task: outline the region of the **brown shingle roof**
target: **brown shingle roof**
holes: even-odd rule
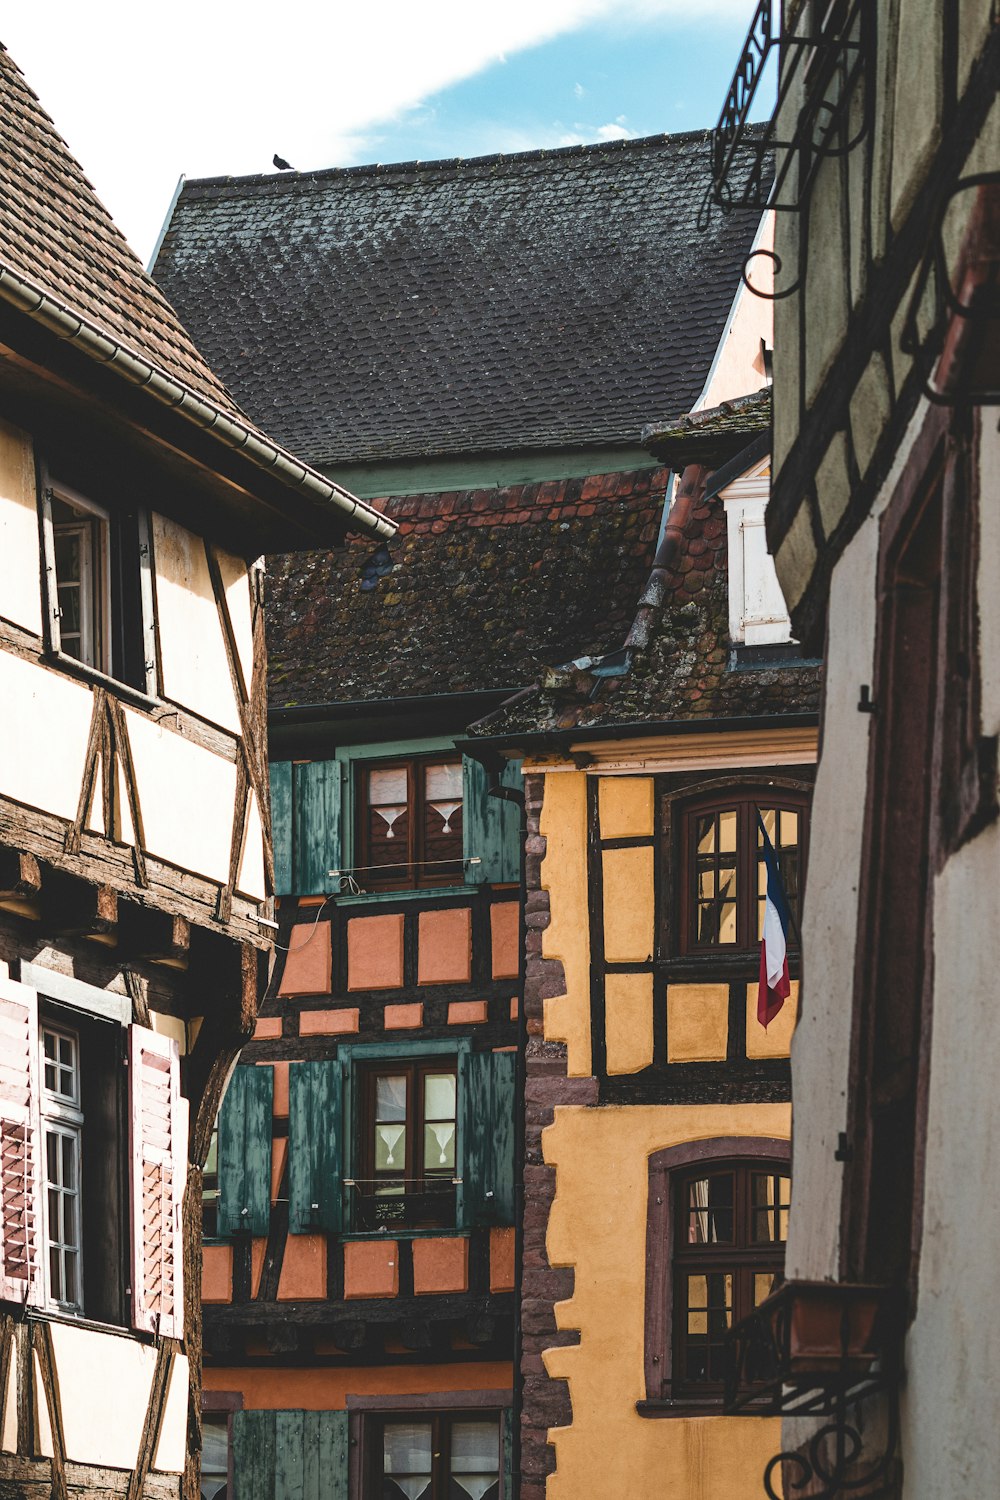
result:
[[[0,43],[0,264],[50,295],[228,413],[242,415],[225,388],[198,351],[170,304],[139,262],[5,48]]]

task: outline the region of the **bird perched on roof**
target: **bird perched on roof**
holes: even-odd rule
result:
[[[290,163],[276,153],[273,157],[273,164],[279,171],[290,171],[295,170]]]

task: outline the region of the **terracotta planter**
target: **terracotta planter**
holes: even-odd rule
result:
[[[802,1374],[845,1371],[854,1374],[862,1374],[869,1370],[879,1352],[871,1341],[880,1302],[874,1289],[818,1286],[796,1289],[792,1299],[789,1349],[791,1372]]]

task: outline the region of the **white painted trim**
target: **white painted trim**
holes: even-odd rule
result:
[[[818,758],[818,728],[794,726],[780,729],[651,736],[647,739],[592,741],[575,744],[569,753],[587,754],[593,759],[585,768],[587,775],[616,775],[649,774],[661,771],[711,770],[815,763]],[[549,761],[524,761],[523,773],[577,772],[580,768],[569,757],[560,755]]]

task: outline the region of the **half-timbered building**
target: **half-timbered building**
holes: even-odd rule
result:
[[[997,1137],[993,1043],[997,1038],[996,974],[1000,621],[997,612],[1000,217],[1000,33],[995,5],[975,0],[831,5],[758,5],[715,143],[716,194],[729,204],[763,203],[760,185],[731,162],[762,65],[781,54],[779,111],[766,136],[781,141],[777,177],[774,480],[766,524],[795,630],[807,643],[826,640],[827,674],[803,935],[805,971],[802,1015],[792,1054],[796,1146],[786,1289],[738,1332],[732,1406],[785,1413],[784,1442],[769,1455],[768,1492],[927,1497],[965,1488],[991,1495],[1000,1484],[996,1418],[998,1314],[994,1285]]]
[[[261,554],[293,546],[334,545],[349,527],[388,536],[393,525],[270,442],[238,409],[117,230],[8,54],[0,47],[0,693],[5,718],[0,751],[0,1491],[15,1496],[195,1496],[199,1442],[201,1171],[225,1078],[254,1022],[271,944],[272,869],[266,753]]]
[[[616,650],[549,669],[535,688],[472,727],[485,763],[520,759],[527,793],[524,1181],[521,1500],[668,1494],[688,1500],[754,1500],[778,1424],[745,1425],[722,1413],[726,1333],[783,1275],[790,1174],[789,1044],[796,1016],[800,959],[794,924],[789,938],[791,996],[766,1029],[757,1014],[765,877],[763,825],[774,847],[791,907],[797,912],[808,849],[819,670],[795,642],[763,533],[770,474],[771,392],[750,361],[769,331],[770,309],[743,287],[700,399],[691,415],[647,428],[644,440],[678,478],[665,505],[656,555]]]
[[[270,568],[270,739],[283,968],[220,1115],[213,1242],[205,1249],[206,1409],[218,1437],[217,1486],[231,1469],[235,1494],[277,1493],[322,1462],[327,1495],[364,1497],[451,1495],[510,1500],[519,1474],[521,1349],[552,1310],[515,1292],[539,1245],[520,1242],[522,1165],[520,1060],[528,1024],[520,1008],[523,925],[538,927],[520,901],[523,795],[517,759],[484,758],[464,728],[534,681],[541,663],[612,652],[623,642],[654,558],[669,474],[638,440],[644,423],[694,403],[723,334],[729,363],[733,290],[758,220],[698,219],[707,186],[706,136],[697,134],[517,156],[184,184],[154,270],[245,405],[400,524],[388,550],[300,554]],[[744,328],[743,335],[764,383],[764,352]],[[347,650],[355,635],[366,642],[363,674]]]

